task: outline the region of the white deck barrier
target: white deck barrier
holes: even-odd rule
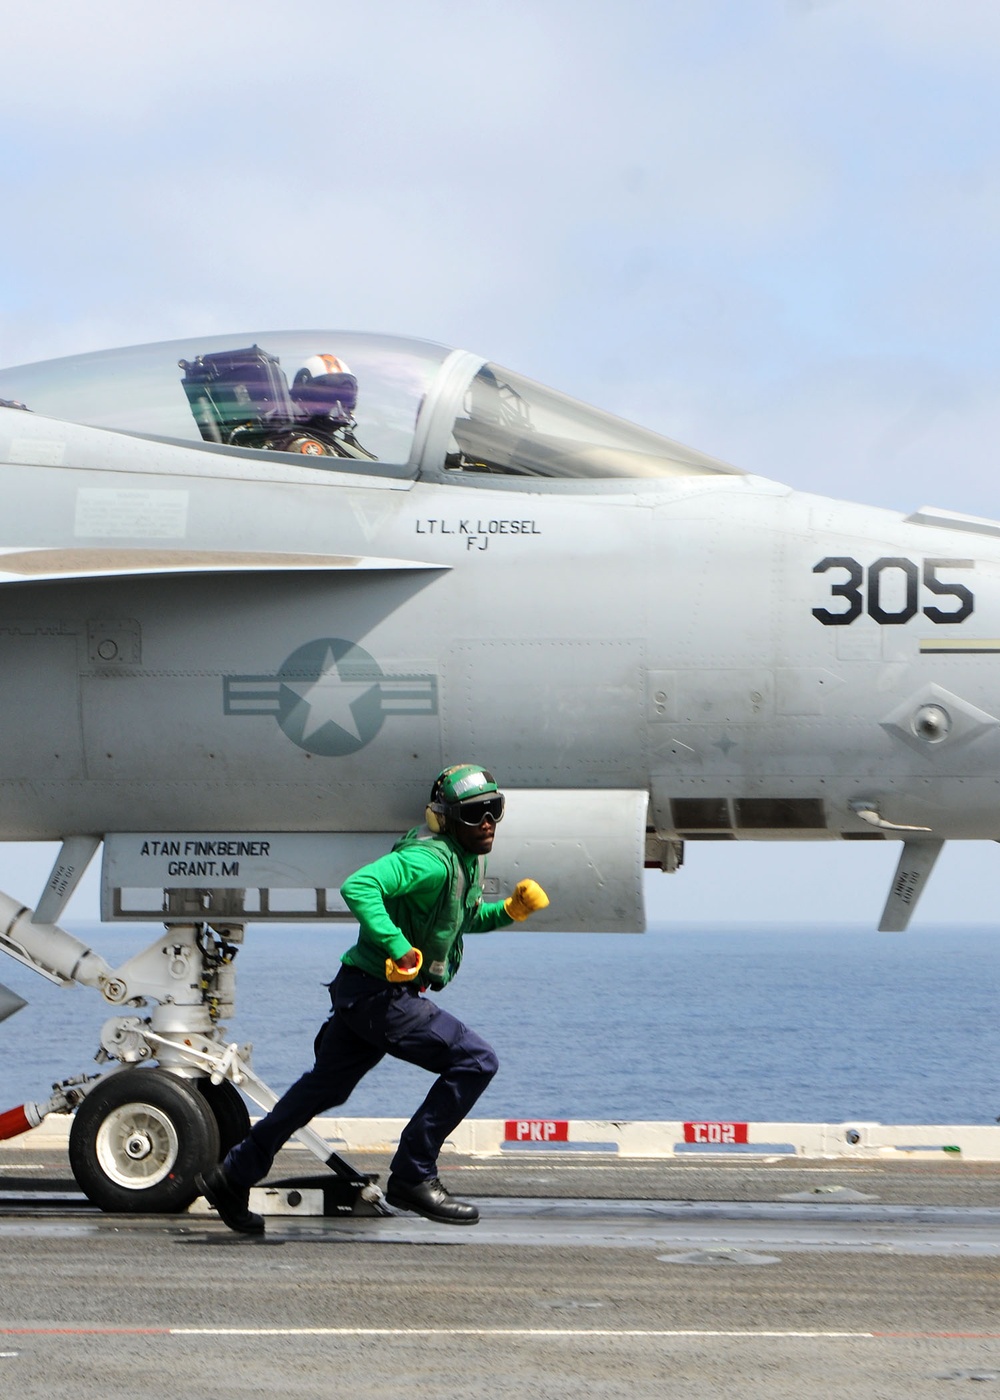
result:
[[[941,1159],[971,1162],[1000,1162],[1000,1125],[891,1125],[855,1120],[839,1124],[760,1122],[569,1120],[527,1118],[508,1120],[469,1119],[460,1125],[445,1144],[445,1153],[480,1158],[512,1158],[538,1154],[578,1158],[616,1156],[633,1159],[714,1159],[754,1157],[813,1159]],[[392,1152],[406,1119],[319,1118],[312,1125],[337,1152]],[[37,1150],[65,1147],[71,1119],[64,1115],[51,1115],[36,1129],[3,1143],[3,1149]]]
[[[837,1124],[525,1119],[513,1120],[469,1119],[459,1126],[444,1147],[446,1152],[482,1158],[535,1154],[612,1155],[633,1159],[755,1156],[809,1158],[921,1158],[946,1156],[967,1161],[1000,1162],[1000,1126],[952,1125],[894,1126],[860,1120]],[[318,1119],[316,1125],[334,1148],[358,1151],[393,1151],[405,1119],[328,1119]]]

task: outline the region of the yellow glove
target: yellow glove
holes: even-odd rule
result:
[[[423,960],[422,954],[419,949],[411,948],[399,961],[395,960],[390,957],[386,959],[386,977],[388,981],[394,983],[409,982],[415,979],[421,968]]]
[[[511,918],[519,922],[528,918],[531,913],[546,908],[550,902],[548,896],[539,884],[531,878],[518,882],[513,894],[504,901],[504,909]]]

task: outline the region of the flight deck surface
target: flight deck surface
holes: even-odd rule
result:
[[[478,1201],[482,1222],[473,1228],[437,1225],[416,1217],[269,1217],[264,1238],[234,1236],[214,1215],[153,1216],[101,1215],[80,1196],[58,1149],[31,1150],[30,1136],[0,1152],[0,1385],[20,1397],[132,1395],[138,1386],[161,1397],[349,1396],[670,1396],[938,1395],[946,1382],[1000,1382],[1000,1164],[941,1161],[820,1161],[695,1158],[653,1161],[526,1155],[486,1161],[449,1156],[441,1174],[452,1191]],[[295,1147],[280,1156],[271,1180],[314,1174],[313,1158]],[[386,1175],[386,1157],[354,1153],[355,1165]]]

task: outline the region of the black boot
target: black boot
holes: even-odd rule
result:
[[[217,1211],[222,1220],[234,1231],[247,1234],[263,1234],[265,1227],[263,1216],[249,1210],[249,1188],[239,1187],[230,1180],[220,1162],[195,1177],[195,1182],[200,1192]]]
[[[476,1205],[453,1198],[437,1177],[417,1183],[409,1183],[391,1175],[386,1186],[386,1197],[389,1204],[398,1209],[415,1212],[435,1221],[458,1224],[474,1224],[478,1222],[479,1214]]]

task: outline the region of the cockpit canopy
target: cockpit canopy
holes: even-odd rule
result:
[[[414,474],[569,479],[641,478],[735,472],[726,464],[465,352],[411,339],[331,331],[302,331],[203,337],[75,356],[0,371],[0,407],[34,412],[51,418],[173,441],[213,444],[216,449],[288,454],[319,469],[350,466],[356,471],[373,462],[408,466]]]

